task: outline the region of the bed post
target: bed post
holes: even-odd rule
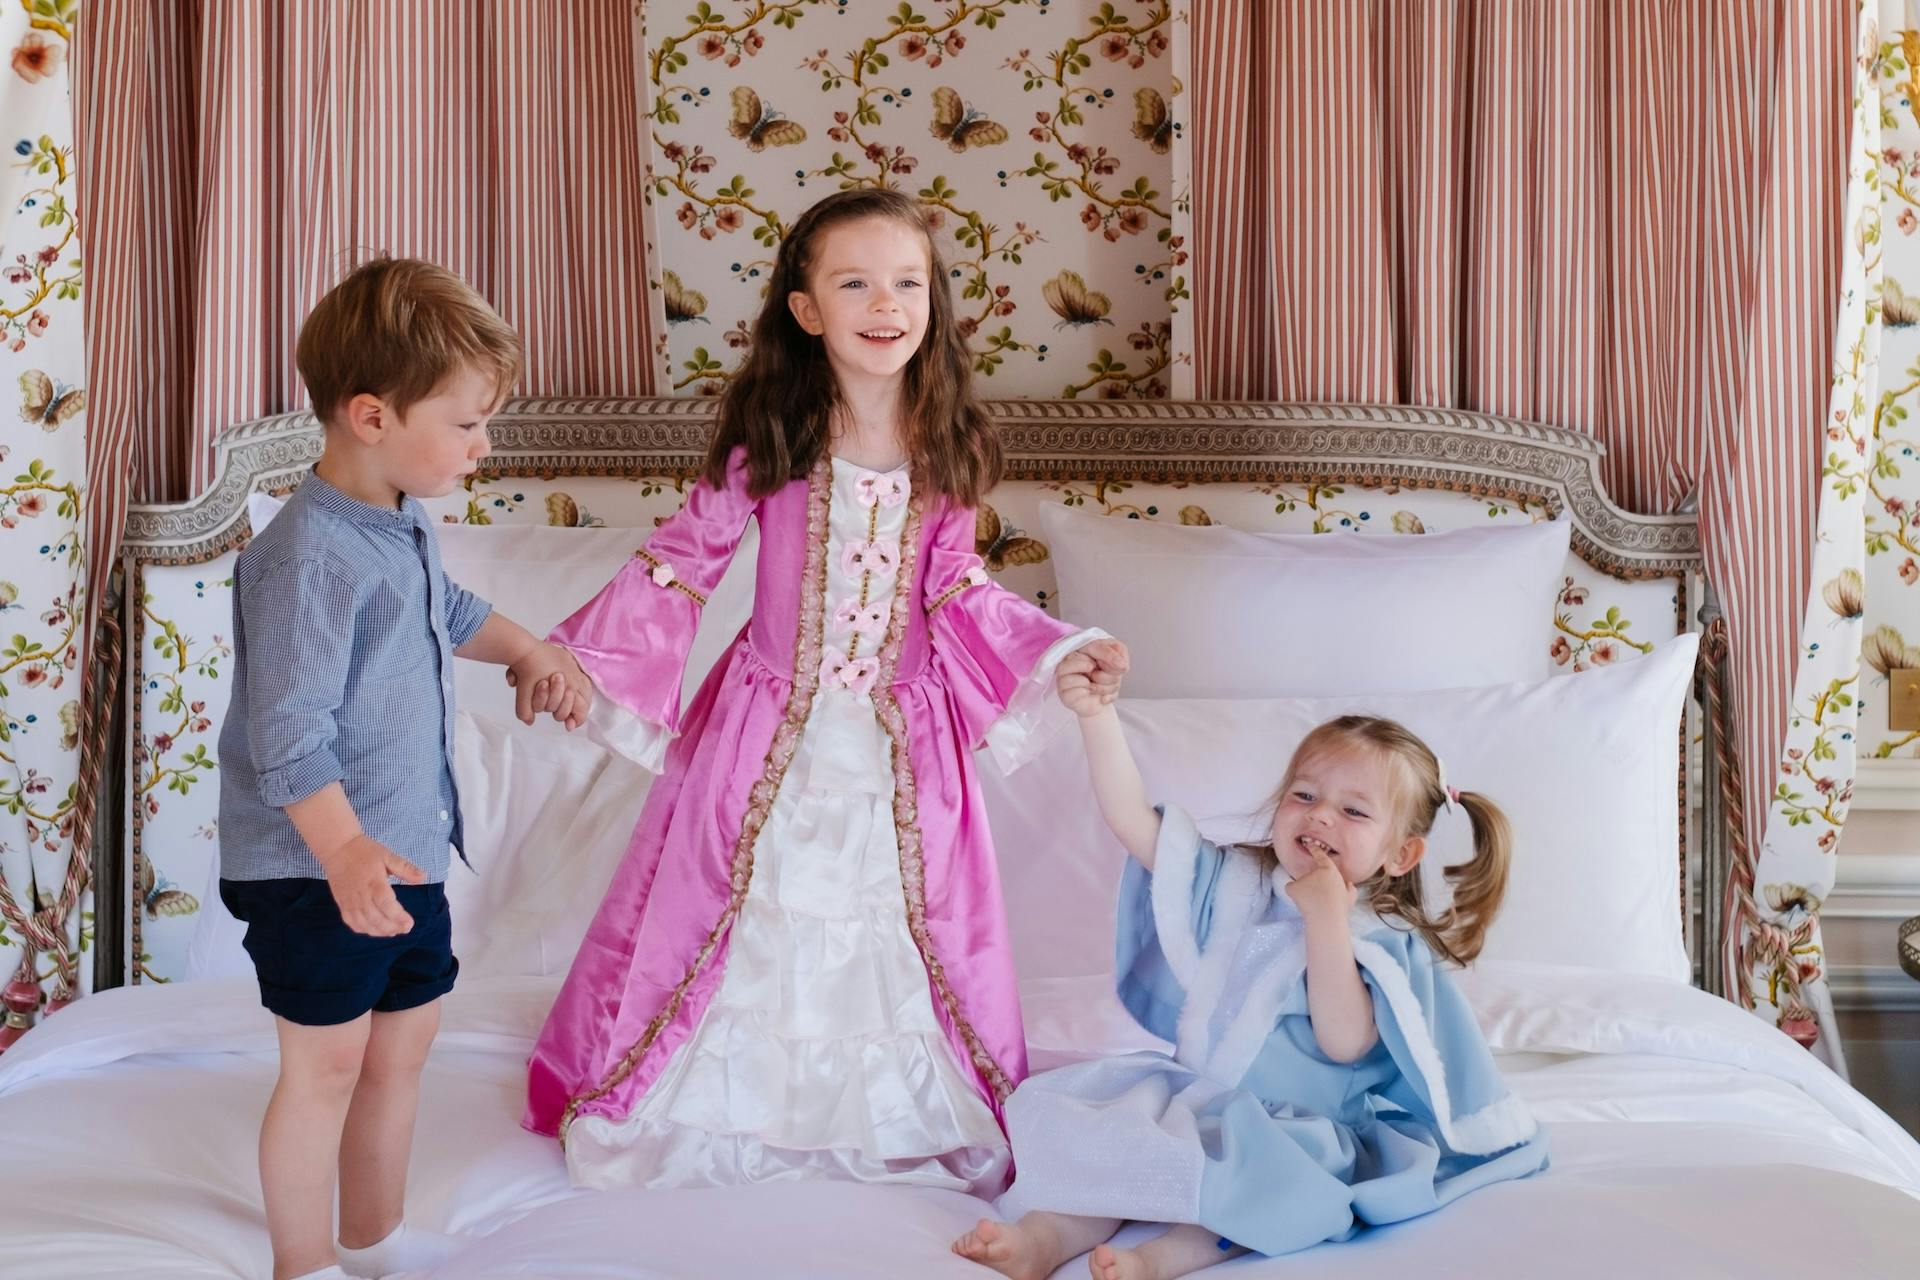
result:
[[[125,638],[132,636],[125,613],[129,562],[124,556],[110,579],[108,594],[102,605],[103,615],[118,615],[122,640],[117,657],[121,668],[115,680],[97,679],[94,688],[111,688],[115,693],[103,710],[105,743],[100,751],[93,826],[91,881],[93,896],[93,990],[105,990],[128,983],[126,935],[127,869],[124,859],[128,801],[126,739],[129,699],[139,695],[130,678],[138,663]]]
[[[1721,755],[1709,684],[1720,675],[1712,669],[1723,661],[1703,645],[1696,669],[1695,696],[1702,713],[1700,717],[1702,773],[1701,800],[1701,865],[1698,924],[1690,930],[1690,949],[1698,987],[1716,994],[1724,990],[1725,891],[1731,876],[1728,822],[1721,772]],[[1724,616],[1711,580],[1703,580],[1703,601],[1697,615],[1704,635]]]

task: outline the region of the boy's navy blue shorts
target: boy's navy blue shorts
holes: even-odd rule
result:
[[[442,884],[393,885],[400,905],[414,920],[410,932],[389,938],[357,934],[344,923],[326,880],[313,878],[219,881],[221,899],[235,918],[245,923],[244,946],[254,964],[264,1006],[278,1016],[301,1025],[319,1026],[346,1023],[370,1011],[396,1012],[427,1004],[453,989],[459,964],[451,949],[451,915]]]

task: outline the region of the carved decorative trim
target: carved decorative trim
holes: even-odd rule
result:
[[[248,493],[290,488],[321,455],[321,440],[311,415],[293,415],[247,424],[222,436],[219,478],[210,490],[186,504],[129,507],[122,554],[129,559],[145,563],[188,564],[205,562],[245,542],[249,530],[245,516]],[[260,428],[261,434],[241,447],[228,444],[235,433]]]
[[[1528,503],[1573,515],[1576,551],[1597,569],[1626,578],[1685,575],[1701,566],[1698,529],[1694,516],[1640,516],[1623,511],[1606,496],[1598,473],[1605,446],[1576,432],[1489,415],[1417,407],[1238,402],[1017,400],[988,402],[1006,449],[1008,478],[1024,480],[1116,479],[1178,483],[1338,483],[1364,487],[1435,488]],[[700,468],[718,407],[712,399],[658,398],[516,400],[492,422],[494,450],[482,471],[494,476],[691,475]],[[286,489],[320,453],[319,429],[312,415],[300,412],[239,424],[221,435],[219,481],[206,495],[184,505],[134,507],[129,514],[125,554],[139,562],[185,564],[208,560],[244,541],[245,496],[251,489]]]

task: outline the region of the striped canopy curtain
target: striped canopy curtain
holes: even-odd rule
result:
[[[1512,415],[1594,434],[1608,445],[1605,480],[1616,501],[1637,512],[1671,512],[1691,496],[1699,502],[1708,567],[1727,614],[1746,849],[1760,850],[1781,763],[1815,543],[1841,295],[1845,214],[1855,80],[1873,91],[1854,49],[1871,18],[1852,0],[1640,0],[1571,4],[1550,0],[1189,0],[1185,48],[1175,52],[1190,91],[1193,395],[1406,403]],[[1783,1026],[1806,1010],[1775,1006]],[[1780,912],[1818,911],[1804,896]]]
[[[325,5],[274,0],[126,0],[85,10],[75,68],[76,138],[95,284],[86,316],[94,384],[95,484],[145,501],[186,499],[213,480],[212,440],[225,425],[304,403],[291,352],[301,317],[352,265],[376,253],[428,257],[463,275],[523,334],[529,357],[521,394],[646,395],[654,387],[643,218],[644,128],[635,73],[638,27],[629,0],[588,0],[559,7],[536,0],[343,0]],[[100,503],[101,528],[110,529],[123,509]]]
[[[228,424],[305,405],[292,354],[301,317],[354,264],[378,253],[427,257],[463,275],[522,333],[529,355],[520,395],[651,395],[663,322],[647,290],[644,179],[647,138],[636,73],[638,18],[631,0],[409,0],[403,4],[358,0],[105,0],[81,8],[72,51],[74,153],[88,258],[85,309],[88,372],[86,581],[109,581],[129,501],[184,501],[215,479],[214,438]],[[113,694],[91,681],[82,713],[92,745]],[[95,634],[102,590],[89,593],[87,635]]]

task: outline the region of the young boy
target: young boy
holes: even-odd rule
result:
[[[221,736],[221,899],[241,922],[265,1006],[275,1014],[282,1067],[260,1131],[261,1175],[276,1278],[380,1275],[433,1265],[456,1250],[455,1241],[403,1225],[404,1189],[422,1067],[457,972],[443,883],[463,836],[452,762],[454,655],[507,666],[523,721],[547,706],[571,729],[584,721],[592,686],[566,650],[539,640],[451,581],[442,570],[433,527],[417,499],[446,495],[489,454],[487,423],[521,372],[520,339],[460,278],[425,261],[384,258],[359,267],[318,303],[300,331],[296,360],[325,433],[323,455],[270,525],[246,548],[236,564],[233,699]],[[337,1151],[340,1255],[332,1230]]]

